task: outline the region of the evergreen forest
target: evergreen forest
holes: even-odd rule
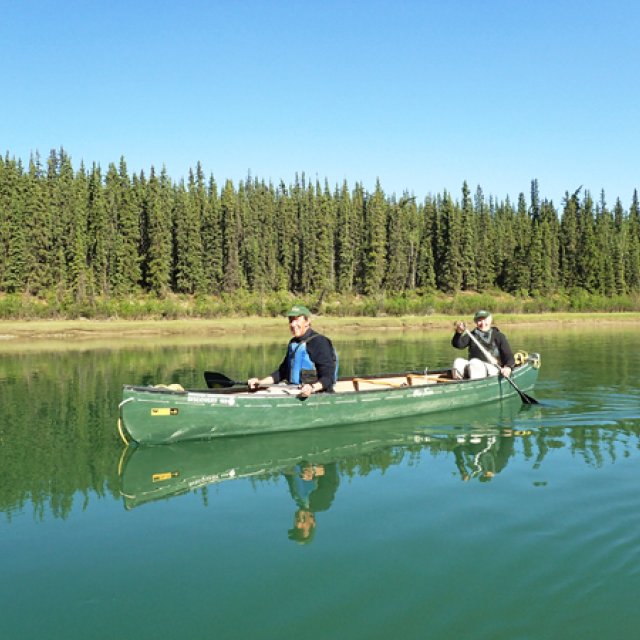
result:
[[[8,154],[0,158],[0,317],[123,314],[124,302],[177,299],[189,301],[187,316],[243,312],[277,314],[292,296],[315,301],[319,307],[341,299],[345,311],[349,300],[379,301],[368,310],[381,311],[379,300],[396,301],[386,312],[429,311],[437,298],[473,293],[527,301],[536,309],[604,308],[608,310],[640,310],[640,207],[636,189],[626,209],[619,197],[610,207],[603,192],[595,200],[588,190],[567,191],[560,206],[539,197],[537,180],[532,180],[528,196],[521,192],[516,202],[498,200],[464,183],[459,194],[444,192],[419,201],[409,193],[387,195],[379,181],[370,192],[360,183],[332,185],[297,174],[292,184],[273,184],[250,176],[237,184],[205,176],[200,163],[177,183],[164,170],[129,174],[124,157],[104,170],[98,165],[73,167],[71,158],[64,149],[52,150],[45,162],[36,152],[26,165]]]

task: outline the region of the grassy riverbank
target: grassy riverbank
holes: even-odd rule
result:
[[[230,335],[287,334],[286,321],[283,317],[262,317],[252,316],[242,318],[210,319],[144,320],[68,320],[0,321],[0,349],[3,342],[18,340],[63,339],[77,340],[101,338],[114,339],[125,337],[148,336],[184,336],[197,337]],[[444,315],[408,315],[389,317],[351,317],[315,316],[312,320],[315,328],[328,332],[396,331],[438,329],[449,328],[454,320],[462,316]],[[640,313],[564,313],[513,314],[495,314],[495,323],[502,327],[548,324],[553,325],[591,325],[599,323],[616,324],[640,324]]]

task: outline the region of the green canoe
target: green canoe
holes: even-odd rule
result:
[[[275,385],[251,393],[244,385],[226,389],[178,390],[163,387],[124,385],[118,426],[121,437],[126,443],[133,441],[142,444],[167,444],[180,441],[311,429],[321,427],[346,425],[409,417],[482,405],[518,395],[529,398],[524,392],[533,389],[539,372],[540,358],[538,354],[525,354],[522,363],[515,368],[510,379],[496,376],[477,380],[452,380],[448,370],[430,372],[428,376],[415,372],[400,374],[345,378],[339,380],[334,393],[319,393],[304,399],[298,398],[298,389],[290,386]]]
[[[153,501],[167,499],[228,481],[250,478],[255,482],[269,482],[288,474],[296,467],[323,466],[339,463],[343,473],[364,475],[376,467],[382,470],[391,465],[400,464],[405,457],[427,448],[434,456],[447,452],[452,453],[452,460],[457,465],[465,462],[480,477],[484,470],[480,463],[490,454],[493,473],[507,463],[494,458],[510,454],[513,438],[530,433],[515,429],[520,412],[525,410],[519,398],[512,396],[501,402],[460,410],[450,414],[438,414],[321,429],[224,438],[219,440],[179,442],[169,445],[145,447],[129,445],[123,451],[118,469],[120,486],[125,508],[130,509]]]

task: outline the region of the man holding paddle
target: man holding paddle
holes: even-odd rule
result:
[[[303,398],[322,391],[332,391],[337,377],[337,355],[330,340],[312,329],[310,321],[310,310],[302,304],[295,304],[286,313],[288,318],[290,330],[293,336],[289,342],[285,356],[278,369],[265,378],[250,378],[247,382],[248,388],[255,390],[265,385],[287,381],[291,384],[301,385],[299,396]]]
[[[476,379],[500,374],[508,378],[515,365],[514,355],[506,337],[497,327],[493,327],[491,313],[485,310],[478,310],[474,316],[475,327],[472,331],[468,331],[463,321],[454,322],[455,332],[451,342],[453,347],[460,349],[468,348],[469,359],[461,358],[456,358],[453,364],[452,373],[454,379],[461,379],[465,378]]]

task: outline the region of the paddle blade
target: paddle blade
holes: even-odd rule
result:
[[[521,396],[523,400],[526,404],[540,404],[540,402],[533,397],[523,392]]]
[[[522,391],[518,386],[510,377],[506,377],[507,380],[517,392],[522,400],[524,404],[540,404],[536,399]]]
[[[205,371],[204,374],[206,384],[208,388],[229,388],[237,384],[235,381],[229,378],[225,375],[221,373],[215,372]]]

